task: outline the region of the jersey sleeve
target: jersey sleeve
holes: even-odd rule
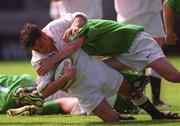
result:
[[[42,91],[42,89],[46,87],[48,83],[51,83],[49,82],[53,81],[53,71],[52,70],[43,76],[38,76],[36,82],[37,91]]]
[[[87,18],[87,16],[83,13],[79,12],[75,12],[75,13],[70,14],[72,13],[70,13],[66,15],[66,16],[55,20],[49,23],[42,31],[46,32],[49,36],[52,36],[56,38],[56,37],[60,37],[58,38],[62,37],[62,36],[67,29],[71,26],[76,16],[81,16],[85,18],[86,20]]]
[[[53,70],[52,70],[43,76],[41,76],[37,75],[36,86],[38,91],[41,91],[48,83],[52,81],[53,74]],[[48,55],[43,55],[35,51],[32,51],[32,56],[31,63],[35,70],[38,69],[40,60],[47,58],[48,58]]]

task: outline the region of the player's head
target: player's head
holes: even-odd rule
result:
[[[36,51],[43,54],[46,53],[48,53],[54,50],[54,46],[52,42],[52,39],[43,32],[41,30],[37,25],[29,23],[26,23],[20,33],[20,37],[21,41],[25,46],[25,48],[28,48]]]

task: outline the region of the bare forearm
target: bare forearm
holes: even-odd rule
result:
[[[172,9],[169,5],[165,4],[164,3],[163,10],[163,16],[165,28],[166,34],[172,34],[174,31],[174,21],[175,15]]]
[[[57,63],[66,57],[67,57],[75,53],[82,45],[84,41],[85,37],[81,37],[81,38],[74,40],[74,42],[70,43],[64,48],[56,54],[55,55],[51,57],[51,62],[52,60],[53,64],[56,64]]]
[[[45,98],[55,93],[59,90],[63,88],[65,85],[67,81],[67,78],[66,77],[62,77],[58,79],[52,82],[51,82],[43,89],[41,93],[42,93],[43,97]]]
[[[73,54],[74,52],[74,50],[72,49],[69,48],[71,47],[66,47],[68,48],[64,48],[64,49],[53,56],[52,55],[51,59],[53,63],[54,64],[58,63],[60,61],[66,57],[67,57]]]

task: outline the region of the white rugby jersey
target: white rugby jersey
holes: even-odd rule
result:
[[[62,39],[65,31],[70,27],[74,20],[74,19],[77,15],[81,15],[85,17],[86,19],[86,15],[80,12],[78,12],[71,14],[67,14],[65,17],[55,20],[51,22],[41,30],[46,33],[48,36],[52,37],[54,41],[53,40],[55,47],[56,45],[57,50],[61,50],[64,46],[66,44]],[[52,70],[43,76],[37,76],[37,82],[36,80],[37,86],[38,91],[40,91],[52,80],[53,72]],[[52,55],[58,52],[55,51],[48,54],[41,54],[33,50],[32,51],[32,57],[31,62],[34,68],[37,69],[39,66],[39,61],[45,58],[47,58]]]

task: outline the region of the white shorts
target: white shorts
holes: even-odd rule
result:
[[[150,35],[154,38],[158,38],[163,37],[165,36],[164,27],[163,28],[162,18],[160,12],[159,13],[157,12],[151,12],[147,13],[140,15],[125,22],[123,23],[131,24],[135,24],[144,26],[144,31]]]
[[[111,107],[114,108],[114,105],[116,101],[117,95],[116,93],[114,96],[107,97],[106,100]]]
[[[79,100],[85,111],[89,114],[102,102],[102,100],[108,97],[113,96],[117,93],[120,87],[123,80],[123,76],[120,73],[113,69],[109,67],[101,61],[95,59],[91,57],[90,57],[81,50],[79,54],[78,55],[79,58],[77,68],[77,75],[76,80],[71,86],[68,90],[70,94],[77,97]]]
[[[44,99],[45,103],[46,102],[57,100],[63,98],[76,98],[74,97],[68,93],[64,91],[60,90],[58,91],[52,95]],[[71,112],[71,114],[76,115],[84,113],[86,113],[83,108],[79,102],[78,100],[78,102],[73,108]],[[117,95],[115,94],[116,95],[106,98],[107,102],[113,107],[115,103]]]
[[[139,72],[142,72],[149,64],[157,59],[165,57],[165,56],[159,45],[153,40],[151,36],[144,32],[139,32],[141,33],[138,33],[135,39],[132,43],[132,44],[127,53],[124,53],[116,57],[117,60],[126,65]]]
[[[46,101],[44,102],[56,100],[60,98],[64,98],[69,97],[67,98],[72,97],[71,95],[64,91],[60,90],[55,93],[44,99]]]

